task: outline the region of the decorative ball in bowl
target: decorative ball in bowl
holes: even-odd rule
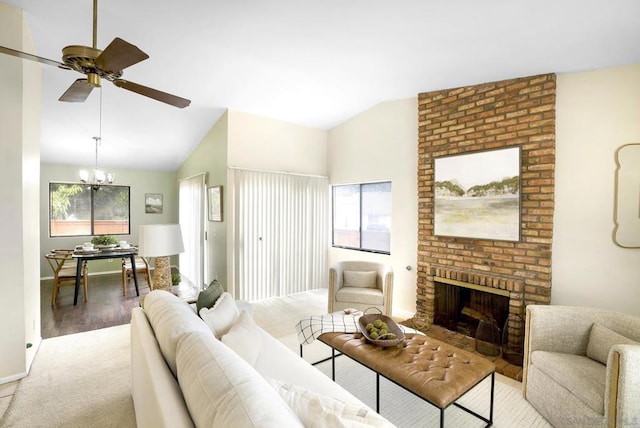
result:
[[[404,341],[406,337],[404,333],[396,323],[391,318],[384,315],[376,314],[368,314],[360,317],[358,321],[358,326],[361,332],[368,341],[375,345],[383,347],[390,347],[395,346]]]

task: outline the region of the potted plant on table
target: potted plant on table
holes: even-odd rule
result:
[[[92,238],[91,242],[96,248],[100,249],[111,248],[115,248],[119,242],[117,238],[111,235],[102,235]]]

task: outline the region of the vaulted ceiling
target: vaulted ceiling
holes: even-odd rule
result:
[[[190,99],[192,105],[182,110],[104,83],[100,166],[166,170],[175,170],[228,108],[320,129],[329,129],[364,110],[386,100],[411,97],[420,92],[550,72],[576,72],[640,62],[640,2],[636,0],[407,0],[394,2],[377,0],[325,0],[317,2],[298,0],[195,0],[177,1],[155,0],[103,0],[99,2],[97,47],[102,50],[117,36],[141,48],[150,58],[124,70],[125,79]],[[58,98],[80,74],[43,65],[42,162],[93,165],[95,153],[93,137],[99,133],[99,91],[94,91],[85,103],[61,103]],[[0,0],[23,10],[39,56],[61,61],[61,49],[68,45],[92,45],[92,0]]]

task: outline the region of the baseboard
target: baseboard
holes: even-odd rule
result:
[[[32,365],[38,352],[40,346],[43,338],[39,337],[36,343],[33,344],[32,348],[35,348],[29,352],[33,352],[33,358],[31,358],[26,369],[26,371],[22,372],[6,377],[0,378],[0,385],[20,380],[28,376]]]
[[[20,380],[26,377],[28,373],[27,372],[23,372],[18,374],[2,378],[0,378],[0,385]]]

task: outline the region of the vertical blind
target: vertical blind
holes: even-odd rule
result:
[[[327,257],[329,237],[329,187],[327,178],[235,169],[234,175],[236,237],[236,278],[240,300],[256,300],[320,288],[326,285],[328,277]]]
[[[179,183],[179,221],[181,228],[185,250],[179,257],[180,269],[181,274],[187,277],[190,281],[199,286],[203,285],[204,259],[203,253],[204,237],[204,206],[205,184],[205,174],[200,174],[193,177],[181,180]]]

